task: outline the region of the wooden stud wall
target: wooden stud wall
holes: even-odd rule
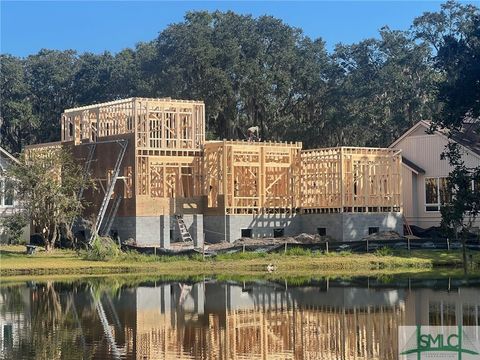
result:
[[[220,213],[231,214],[248,214],[269,212],[274,213],[288,213],[295,210],[296,198],[297,164],[298,166],[301,143],[285,143],[275,142],[253,143],[242,141],[223,141],[206,142],[204,150],[204,160],[205,192],[207,196],[207,208],[217,208]]]
[[[131,98],[122,100],[69,109],[62,114],[61,125],[61,142],[72,141],[76,143],[96,141],[98,138],[120,134],[135,133],[136,147],[140,149],[177,149],[200,149],[205,140],[205,126],[204,103],[198,101],[176,100],[168,98],[162,99]]]
[[[66,110],[61,116],[62,142],[72,142],[76,145],[87,142],[97,142],[116,135],[133,136],[132,146],[135,150],[135,159],[133,168],[128,170],[135,178],[135,183],[126,184],[125,193],[135,193],[136,207],[136,214],[149,215],[171,214],[182,210],[177,208],[175,199],[197,198],[203,195],[202,174],[202,147],[205,141],[205,119],[203,102],[165,99],[130,98],[116,101]],[[194,204],[189,204],[189,209],[201,209],[200,201],[196,199]]]
[[[125,192],[136,198],[137,215],[171,214],[178,211],[177,200],[186,201],[192,198],[190,210],[200,212],[204,205],[208,213],[220,214],[292,213],[300,209],[305,213],[328,212],[380,212],[401,210],[401,156],[394,150],[389,149],[344,147],[301,151],[302,143],[226,141],[205,142],[205,111],[203,102],[163,99],[130,98],[106,103],[66,110],[62,115],[62,142],[78,144],[114,137],[129,136],[134,148],[134,162],[128,171],[135,179],[125,186]]]
[[[301,151],[301,175],[300,179],[301,187],[301,205],[304,212],[371,212],[400,211],[402,206],[401,201],[401,156],[397,150],[390,149],[341,147],[337,148],[310,150]]]
[[[157,309],[153,310],[138,310],[136,314],[135,329],[125,328],[128,337],[135,335],[136,339],[127,339],[125,346],[136,343],[137,358],[169,358],[174,356],[180,358],[253,359],[318,359],[333,360],[344,359],[367,360],[383,360],[396,359],[398,355],[398,326],[405,324],[406,312],[404,304],[389,306],[355,306],[351,308],[345,308],[334,306],[303,306],[293,309],[285,298],[276,303],[261,304],[252,309],[235,309],[191,316],[193,313],[174,314],[167,310],[163,313]]]

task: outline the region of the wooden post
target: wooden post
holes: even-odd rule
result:
[[[410,239],[411,238],[407,237],[407,247],[409,252],[411,250],[410,245]]]
[[[341,209],[340,212],[343,213],[345,204],[344,203],[344,197],[345,193],[344,184],[344,168],[343,159],[344,161],[343,152],[343,147],[341,147],[340,150],[340,172],[339,176],[340,190],[340,195],[341,199],[340,204]]]
[[[326,253],[329,253],[329,244],[327,240],[326,243]]]
[[[242,252],[245,253],[245,244],[243,244],[243,248]]]
[[[284,247],[284,254],[288,253],[287,252],[287,243],[285,240]]]
[[[447,246],[447,251],[450,251],[450,244],[448,236],[446,240]]]

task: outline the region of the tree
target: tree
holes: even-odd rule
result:
[[[17,198],[25,210],[32,223],[34,230],[43,236],[46,251],[52,250],[60,236],[62,227],[68,227],[76,216],[80,214],[84,204],[76,196],[82,187],[90,186],[91,182],[83,177],[83,169],[73,159],[68,150],[59,148],[41,148],[28,150],[21,155],[19,164],[13,164],[8,168],[7,177],[13,180]]]
[[[20,244],[22,239],[21,238],[25,228],[28,224],[25,214],[21,212],[18,212],[11,215],[4,217],[0,220],[0,225],[2,225],[4,229],[4,235],[6,236],[6,240],[8,244]]]
[[[327,53],[323,39],[311,39],[299,29],[290,26],[271,16],[256,17],[228,12],[188,11],[183,21],[167,26],[155,40],[142,43],[114,54],[77,53],[73,50],[57,51],[44,49],[24,59],[2,54],[1,103],[0,133],[3,146],[14,152],[19,152],[25,144],[59,140],[60,114],[67,108],[134,96],[147,97],[166,97],[204,100],[206,107],[207,139],[230,138],[243,138],[246,127],[256,125],[261,128],[261,138],[268,140],[303,140],[305,147],[336,146],[386,146],[419,120],[436,118],[441,109],[443,118],[459,118],[469,109],[478,112],[478,103],[470,108],[461,104],[478,99],[478,30],[480,26],[474,22],[478,9],[472,5],[450,1],[442,5],[438,12],[426,13],[415,19],[409,32],[382,27],[377,38],[366,39],[350,45],[338,44],[332,54]]]
[[[64,51],[48,50],[43,49],[38,54],[29,56],[25,60],[25,75],[31,96],[28,102],[31,104],[33,113],[38,117],[39,121],[37,132],[37,141],[47,142],[59,140],[60,116],[63,111],[76,105],[75,101],[76,87],[74,80],[74,75],[77,69],[77,55],[75,51],[71,50]]]
[[[24,145],[29,143],[35,139],[35,134],[39,124],[39,118],[34,114],[31,101],[32,96],[25,78],[25,66],[24,61],[9,55],[0,55],[0,65],[1,69],[0,78],[0,136],[1,144],[8,150],[13,153],[20,153]]]
[[[374,146],[388,146],[406,130],[420,120],[431,118],[435,97],[433,92],[438,77],[433,69],[433,62],[429,61],[429,48],[423,44],[418,44],[405,32],[392,30],[385,26],[380,31],[381,39],[367,39],[352,45],[337,45],[333,56],[341,71],[339,78],[337,99],[339,106],[334,110],[338,112],[332,134],[341,133],[337,138],[341,145]]]
[[[442,155],[443,158],[447,159],[453,170],[449,173],[448,180],[448,190],[451,195],[448,203],[441,207],[442,220],[441,224],[444,229],[452,230],[456,239],[460,238],[462,242],[463,254],[463,262],[466,267],[467,262],[466,249],[465,241],[468,234],[480,212],[480,167],[474,168],[467,167],[463,159],[463,152],[459,144],[452,142],[447,145],[446,151]]]
[[[476,168],[468,168],[463,159],[463,151],[455,141],[458,136],[468,136],[467,132],[480,131],[480,14],[479,9],[471,5],[465,5],[450,1],[442,6],[442,10],[436,14],[425,14],[414,22],[417,36],[434,47],[436,51],[435,62],[436,68],[443,74],[443,81],[439,84],[437,92],[437,102],[441,105],[441,110],[432,125],[432,129],[440,128],[448,133],[452,141],[448,144],[442,157],[448,160],[452,168],[448,178],[450,192],[453,198],[441,209],[442,217],[442,226],[454,232],[456,238],[461,237],[463,245],[463,256],[464,266],[467,266],[465,235],[472,226],[480,211],[480,166]]]

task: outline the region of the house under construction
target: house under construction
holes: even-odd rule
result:
[[[402,232],[401,175],[401,154],[393,149],[344,147],[302,151],[302,143],[231,141],[205,141],[205,108],[203,102],[169,99],[131,98],[122,100],[65,110],[61,119],[61,142],[50,146],[70,146],[76,159],[82,162],[85,169],[98,183],[96,190],[86,189],[79,194],[89,205],[83,216],[93,218],[96,231],[102,234],[117,234],[123,240],[133,238],[139,246],[159,246],[168,248],[171,241],[192,239],[198,247],[205,239],[210,242],[225,240],[231,242],[241,237],[268,237],[293,235],[305,232],[326,235],[338,240],[357,240],[371,232],[391,230]]]

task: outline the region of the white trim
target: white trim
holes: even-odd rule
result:
[[[423,126],[427,129],[429,128],[429,125],[427,121],[421,120],[414,125],[404,133],[396,140],[389,146],[389,148],[393,148],[402,140],[416,130],[418,127]]]
[[[440,212],[440,209],[443,204],[441,202],[441,194],[440,187],[441,179],[446,179],[449,177],[447,176],[425,176],[423,181],[424,187],[423,185],[424,191],[424,209],[425,213],[436,213]],[[428,179],[436,179],[437,197],[437,203],[427,203],[426,200],[426,183]],[[427,207],[435,207],[435,206],[439,209],[437,210],[427,210]]]
[[[412,172],[417,175],[419,175],[419,172],[412,168],[406,164],[402,162],[402,165]]]
[[[5,187],[7,182],[6,180],[7,178],[2,176],[1,178],[0,176],[0,209],[6,209],[13,208],[16,206],[15,201],[15,194],[13,194],[12,203],[11,205],[6,205],[4,204],[5,200]]]
[[[393,148],[402,140],[407,137],[420,126],[423,126],[428,129],[429,128],[429,124],[426,120],[421,120],[416,124],[409,129],[390,145],[389,148]],[[443,133],[437,130],[434,133],[434,135],[438,135],[444,139],[448,142],[454,142],[460,145],[464,151],[468,154],[473,156],[476,158],[480,159],[480,155],[474,152],[463,145],[453,140]]]

